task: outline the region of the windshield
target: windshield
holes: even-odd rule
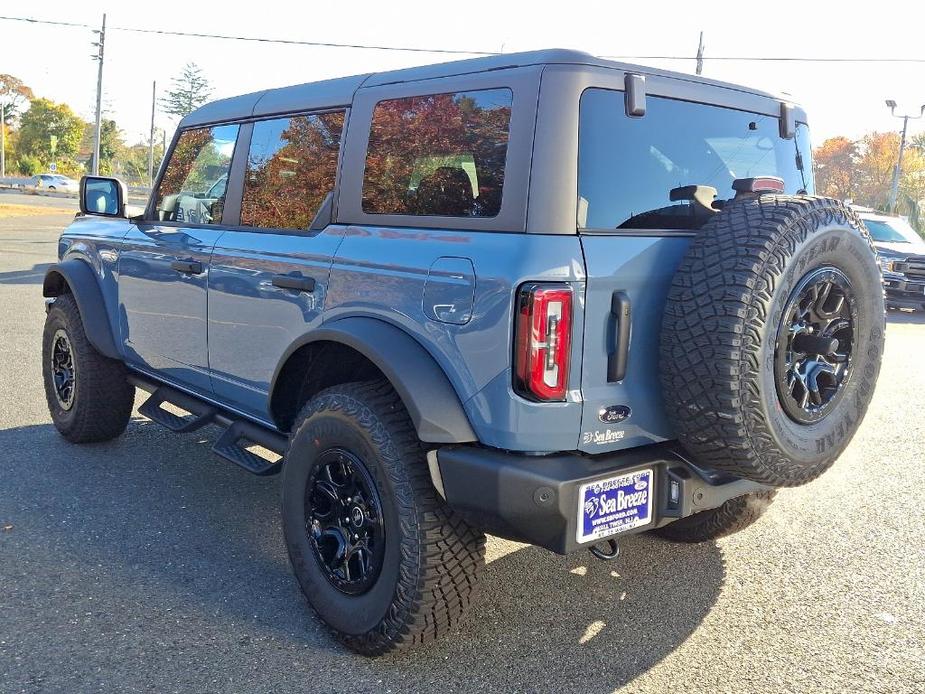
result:
[[[787,141],[779,136],[779,118],[720,107],[649,96],[645,116],[637,118],[626,117],[623,92],[600,89],[587,89],[580,101],[579,159],[579,227],[593,229],[700,229],[714,211],[692,200],[693,194],[671,190],[689,186],[714,187],[718,201],[733,197],[733,180],[757,176],[777,176],[784,180],[786,193],[813,192],[811,152],[807,125],[798,122],[796,138]]]
[[[913,243],[919,241],[920,238],[911,226],[903,220],[899,219],[885,220],[880,220],[864,219],[863,221],[875,242],[892,243]]]

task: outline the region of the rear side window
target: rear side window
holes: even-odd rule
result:
[[[580,98],[578,227],[598,229],[698,229],[711,216],[687,200],[670,200],[671,190],[685,186],[701,185],[716,188],[718,200],[732,198],[732,180],[756,176],[778,176],[784,180],[786,193],[813,192],[811,152],[807,127],[800,122],[794,140],[780,139],[778,118],[720,107],[649,96],[645,116],[633,119],[625,115],[623,92],[589,88]]]
[[[340,111],[314,115],[307,115],[255,122],[248,155],[241,212],[241,224],[259,228],[308,229],[327,195],[334,189],[338,158],[345,113]]]
[[[180,135],[158,188],[155,200],[155,218],[159,221],[172,221],[199,224],[221,224],[225,198],[225,187],[238,132],[238,125],[223,125],[207,128],[186,129]]]
[[[508,89],[487,90],[419,96],[381,101],[374,108],[365,167],[362,206],[365,213],[469,217],[495,217],[501,206],[513,93]]]

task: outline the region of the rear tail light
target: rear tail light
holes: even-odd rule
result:
[[[566,284],[536,284],[523,285],[518,294],[514,354],[514,387],[519,394],[535,400],[548,401],[564,401],[567,392],[571,345],[572,305],[572,289]]]

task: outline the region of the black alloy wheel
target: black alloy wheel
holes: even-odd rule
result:
[[[306,530],[317,561],[329,582],[340,591],[349,595],[359,595],[369,590],[381,573],[385,546],[384,525],[380,500],[370,474],[360,459],[345,449],[333,448],[321,453],[306,486],[305,503]]]
[[[850,282],[842,271],[831,265],[812,270],[803,277],[790,294],[777,335],[774,372],[778,398],[788,417],[800,424],[813,424],[829,414],[842,396],[851,374],[855,327],[857,323],[857,308]]]
[[[70,410],[74,403],[76,388],[76,370],[72,346],[69,337],[63,329],[58,329],[54,335],[51,353],[51,370],[55,396],[60,407],[66,411]]]

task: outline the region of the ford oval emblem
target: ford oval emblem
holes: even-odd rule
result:
[[[630,417],[631,413],[630,407],[625,405],[611,405],[613,406],[602,407],[599,412],[599,419],[602,423],[609,424],[613,424],[621,422]]]

